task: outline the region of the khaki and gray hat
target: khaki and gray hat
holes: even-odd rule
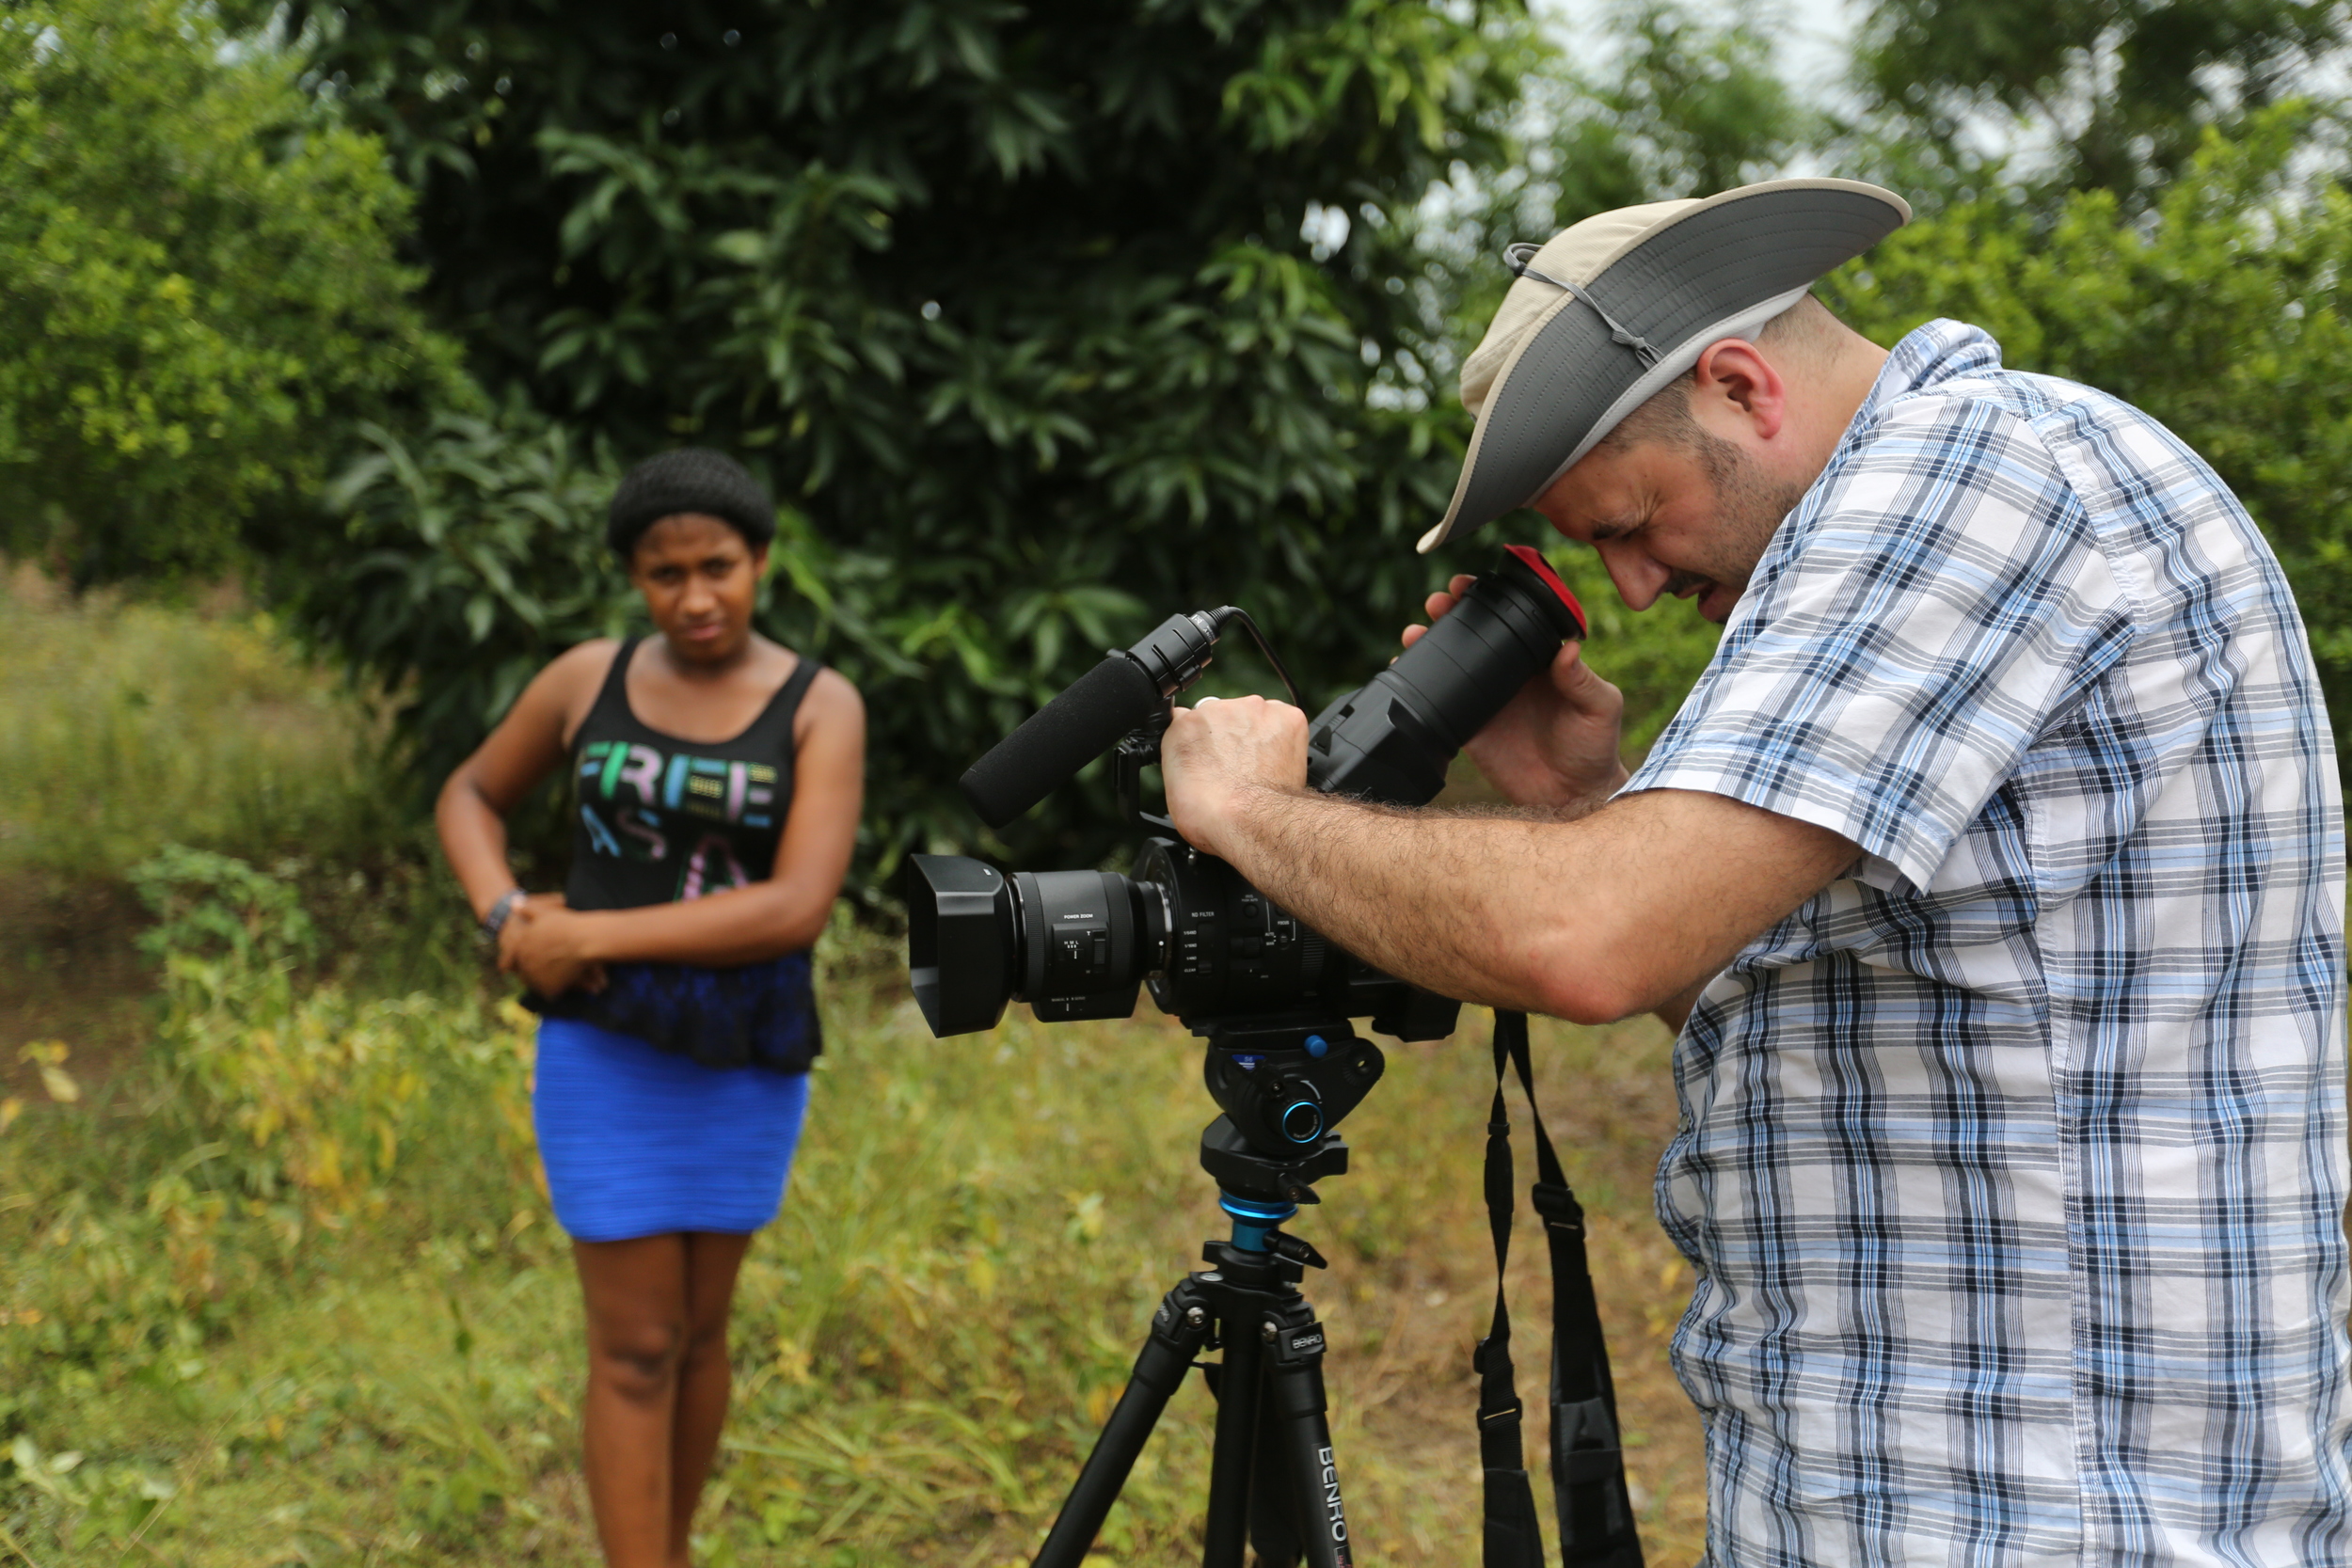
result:
[[[1539,245],[1513,245],[1505,255],[1517,277],[1480,345],[1462,366],[1459,395],[1478,420],[1448,513],[1418,544],[1422,553],[1535,499],[1637,406],[1694,366],[1707,346],[1728,338],[1748,338],[1800,300],[1817,280],[1909,220],[1911,209],[1895,194],[1868,183],[1835,179],[1790,179],[1753,184],[1714,195],[1623,208],[1586,218]]]

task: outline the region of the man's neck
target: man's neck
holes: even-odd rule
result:
[[[1890,356],[1889,351],[1855,334],[1843,342],[1823,387],[1825,410],[1836,430],[1829,445],[1834,449],[1867,397]]]
[[[1858,334],[1841,333],[1835,354],[1807,378],[1808,394],[1802,408],[1807,474],[1816,477],[1826,466],[1867,396],[1890,354]]]

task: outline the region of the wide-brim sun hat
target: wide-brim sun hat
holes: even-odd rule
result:
[[[1513,245],[1505,255],[1518,277],[1460,376],[1461,399],[1477,422],[1448,512],[1418,543],[1422,553],[1534,501],[1644,402],[1692,368],[1707,346],[1729,338],[1748,339],[1804,297],[1815,282],[1910,220],[1910,206],[1892,192],[1864,182],[1835,179],[1790,179],[1747,185],[1708,197],[1648,203],[1594,215],[1534,245]]]

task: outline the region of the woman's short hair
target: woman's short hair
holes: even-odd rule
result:
[[[771,544],[776,532],[775,507],[766,488],[734,459],[709,449],[684,448],[659,454],[631,467],[618,484],[608,510],[607,540],[625,563],[648,528],[662,518],[682,514],[701,514],[720,518],[734,527],[755,551]]]

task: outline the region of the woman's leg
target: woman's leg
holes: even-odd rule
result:
[[[695,1507],[713,1464],[728,1403],[731,1377],[727,1335],[731,1300],[739,1266],[753,1239],[750,1235],[697,1232],[685,1235],[687,1332],[673,1433],[670,1506],[670,1568],[687,1568],[689,1534]]]
[[[690,1337],[688,1237],[675,1233],[611,1243],[574,1242],[574,1255],[586,1306],[589,1371],[584,1407],[585,1470],[594,1515],[609,1568],[667,1568],[685,1560],[672,1551],[674,1444],[679,1405],[680,1375]]]

